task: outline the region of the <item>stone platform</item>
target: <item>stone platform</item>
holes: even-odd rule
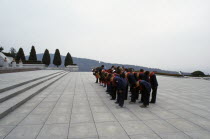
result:
[[[139,104],[128,104],[129,100],[125,101],[125,108],[119,108],[113,101],[109,100],[109,96],[106,94],[105,89],[98,84],[94,83],[95,79],[91,73],[69,73],[18,108],[0,120],[0,139],[84,139],[192,139],[210,139],[210,81],[195,79],[176,78],[159,76],[157,77],[160,85],[158,89],[157,102],[156,104],[152,104],[146,109],[139,107]],[[14,82],[21,82],[18,80],[14,80]]]

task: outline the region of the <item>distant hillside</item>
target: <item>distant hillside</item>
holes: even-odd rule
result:
[[[79,71],[91,71],[92,68],[97,67],[103,65],[105,65],[106,68],[110,68],[112,65],[119,66],[124,66],[125,68],[129,67],[130,68],[134,68],[136,70],[145,69],[143,70],[155,71],[165,73],[177,74],[179,72],[173,71],[168,71],[155,68],[151,68],[140,66],[130,65],[116,64],[112,63],[108,63],[100,62],[99,64],[99,61],[83,58],[79,58],[73,57],[73,62],[79,66]],[[42,52],[41,54],[37,54],[37,58],[38,60],[42,60],[43,54]],[[61,68],[62,67],[64,67],[64,63],[63,61],[65,60],[65,56],[61,56],[62,62]],[[51,63],[52,63],[54,56],[54,54],[50,54],[51,58]],[[52,64],[50,64],[50,67],[56,67]],[[26,56],[26,59],[28,59],[28,56]]]

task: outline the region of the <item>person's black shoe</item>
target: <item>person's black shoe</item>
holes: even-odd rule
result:
[[[116,101],[115,103],[117,104],[120,103]]]
[[[116,100],[112,98],[111,98],[110,100]]]
[[[129,104],[133,104],[137,102],[130,101]]]
[[[147,108],[147,105],[142,105],[139,107],[143,108]]]
[[[151,101],[149,102],[154,104],[156,102]]]
[[[141,101],[137,102],[140,103],[144,103]]]

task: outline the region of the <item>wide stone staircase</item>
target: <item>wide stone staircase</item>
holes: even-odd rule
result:
[[[13,111],[20,106],[35,96],[60,79],[69,73],[69,72],[61,70],[60,70],[52,72],[53,71],[43,71],[43,73],[41,75],[43,76],[38,76],[38,72],[40,72],[41,74],[42,71],[35,72],[25,72],[26,78],[28,74],[32,74],[34,73],[34,76],[30,75],[28,75],[29,76],[34,78],[19,79],[18,81],[14,81],[14,83],[9,85],[0,86],[0,119],[4,117],[8,114]],[[0,81],[3,85],[4,83],[4,81],[2,76],[0,79]],[[24,73],[24,71],[21,76],[18,78],[23,77]],[[12,80],[12,78],[9,79]]]

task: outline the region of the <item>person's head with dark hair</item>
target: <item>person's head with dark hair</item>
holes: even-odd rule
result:
[[[123,70],[122,68],[118,66],[116,70],[117,75],[118,74],[121,74]]]
[[[145,75],[148,76],[149,76],[150,72],[149,71],[145,71]]]
[[[103,68],[104,68],[104,65],[100,66]]]
[[[144,72],[144,69],[140,69],[140,72]]]
[[[126,78],[126,74],[127,73],[123,72],[119,75],[123,78]]]
[[[133,72],[135,70],[133,68],[129,68],[128,71],[129,72]]]

